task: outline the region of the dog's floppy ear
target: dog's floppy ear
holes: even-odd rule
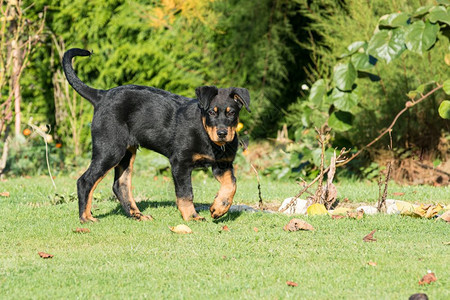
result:
[[[232,88],[232,92],[231,97],[235,99],[234,100],[240,104],[240,107],[245,106],[248,112],[251,112],[250,107],[250,95],[248,90],[244,88]]]
[[[201,108],[205,110],[208,109],[210,104],[212,100],[218,93],[218,88],[215,86],[203,86],[196,88],[195,92]]]

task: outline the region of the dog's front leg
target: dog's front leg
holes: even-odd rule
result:
[[[204,218],[198,215],[194,207],[193,202],[193,195],[191,178],[192,168],[173,163],[172,164],[172,173],[174,181],[177,201],[176,201],[178,209],[179,209],[184,220],[204,220]]]
[[[219,167],[218,165],[214,165],[212,168],[215,178],[219,181],[221,185],[219,190],[210,209],[211,217],[215,219],[220,217],[227,213],[233,201],[234,196],[236,191],[236,178],[234,177],[232,164],[225,167]]]

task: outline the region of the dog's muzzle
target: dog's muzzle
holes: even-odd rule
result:
[[[228,131],[226,128],[224,129],[218,129],[217,132],[217,136],[221,139],[225,139],[227,137]]]

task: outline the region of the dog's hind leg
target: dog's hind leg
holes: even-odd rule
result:
[[[120,163],[115,167],[115,175],[114,179],[113,190],[116,196],[119,200],[124,210],[126,215],[133,218],[137,220],[153,220],[151,215],[146,216],[142,214],[137,206],[132,194],[131,180],[133,168],[133,164],[135,159],[136,153],[136,148],[128,148],[125,155],[122,159]]]
[[[98,220],[92,216],[91,210],[92,206],[93,194],[95,189],[99,183],[107,174],[110,170],[120,162],[122,154],[115,153],[117,154],[105,155],[93,155],[93,159],[89,167],[85,173],[78,179],[77,183],[77,187],[79,203],[79,213],[80,221],[83,222],[91,221],[94,222]]]

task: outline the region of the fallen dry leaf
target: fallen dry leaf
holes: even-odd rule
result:
[[[332,217],[331,215],[332,219],[339,219],[346,218],[346,216],[342,215],[332,215]]]
[[[295,219],[291,219],[288,224],[283,227],[284,231],[288,231],[309,230],[310,231],[314,230],[313,226],[306,222],[302,220],[293,218]]]
[[[44,259],[51,258],[53,258],[54,255],[43,252],[38,252],[39,256]]]
[[[436,219],[441,219],[447,222],[450,222],[450,210],[449,210],[445,212],[439,217]]]
[[[415,207],[414,211],[415,215],[428,219],[433,217],[439,213],[443,208],[443,206],[439,204],[435,205],[427,204],[419,204],[421,205]]]
[[[225,225],[222,227],[222,231],[230,231],[227,225]]]
[[[8,192],[2,192],[1,191],[0,196],[5,197],[10,197],[10,193]]]
[[[437,281],[438,280],[433,272],[429,272],[424,276],[422,278],[419,282],[419,285],[427,284],[431,284],[429,283]]]
[[[394,191],[393,196],[402,196],[406,193],[400,192],[395,192]]]
[[[378,263],[374,262],[371,261],[367,263],[368,265],[373,266],[377,266],[377,264]]]
[[[170,225],[169,228],[172,232],[179,234],[190,234],[194,232],[186,225],[182,224],[172,227]]]
[[[252,229],[256,232],[258,232],[259,231],[257,227],[255,227]]]
[[[359,220],[363,218],[364,214],[364,210],[360,210],[356,212],[351,211],[347,212],[347,217],[351,219],[354,219]]]
[[[350,211],[353,209],[346,207],[338,207],[332,211],[332,215],[346,215],[348,211]]]
[[[77,229],[73,230],[73,232],[78,233],[89,233],[90,231],[90,229],[88,228],[75,228]]]
[[[289,286],[293,287],[297,287],[299,285],[297,283],[290,281],[286,281],[286,284]]]
[[[373,237],[373,234],[377,231],[375,230],[372,231],[362,239],[364,240],[362,241],[367,242],[372,242],[377,240]]]

